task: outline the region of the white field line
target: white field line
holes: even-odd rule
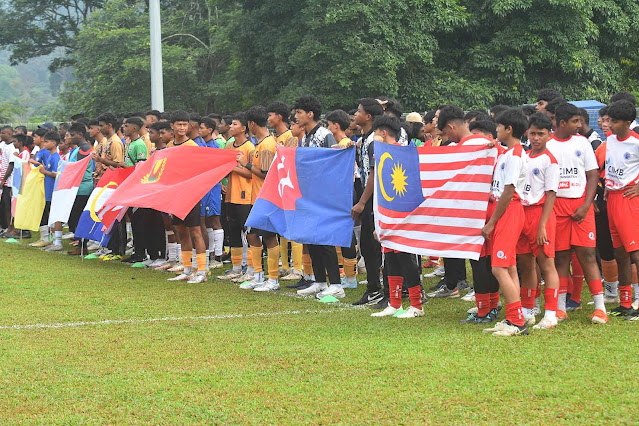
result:
[[[330,313],[352,309],[352,307],[340,307],[342,308],[318,310],[317,309],[297,310],[291,310],[275,312],[268,312],[241,314],[233,314],[198,316],[171,317],[131,319],[110,319],[98,321],[85,321],[45,324],[20,324],[0,326],[0,330],[48,329],[53,328],[67,328],[106,325],[151,323],[160,322],[201,321],[247,318],[255,318],[307,314],[321,314]]]

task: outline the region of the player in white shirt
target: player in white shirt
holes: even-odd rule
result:
[[[544,113],[536,113],[530,118],[528,134],[532,149],[528,154],[528,171],[522,197],[525,216],[525,225],[517,245],[518,263],[521,274],[521,298],[524,317],[529,324],[535,322],[534,311],[536,291],[538,279],[534,260],[538,263],[545,282],[544,298],[545,302],[545,316],[533,329],[553,329],[557,324],[556,314],[559,289],[559,277],[554,263],[556,220],[553,209],[559,182],[559,167],[555,158],[545,147],[552,134],[552,122]]]
[[[521,136],[527,131],[528,121],[521,110],[513,108],[501,113],[496,117],[498,140],[507,147],[506,151],[498,157],[492,183],[489,206],[490,218],[482,230],[482,235],[486,238],[487,252],[491,255],[492,273],[496,277],[505,300],[506,319],[483,331],[491,332],[496,336],[512,336],[529,333],[522,311],[520,296],[520,287],[516,264],[516,245],[524,224],[524,215],[521,198],[524,189],[527,172],[526,157],[520,142]]]
[[[557,225],[556,229],[555,260],[560,282],[560,289],[557,316],[558,322],[567,319],[566,308],[566,293],[571,279],[570,274],[571,248],[575,251],[594,301],[596,311],[590,316],[593,323],[603,324],[608,322],[604,301],[600,271],[596,261],[596,229],[593,205],[598,179],[598,167],[592,147],[586,138],[577,134],[581,124],[581,116],[578,108],[568,103],[563,103],[555,108],[556,129],[552,139],[547,143],[547,147],[559,163],[560,177],[557,196],[554,208]]]
[[[625,100],[621,100],[612,104],[608,109],[609,127],[612,134],[607,138],[606,147],[605,176],[605,185],[607,194],[609,226],[618,267],[620,306],[612,310],[611,314],[617,316],[627,316],[633,320],[639,320],[639,310],[632,306],[631,263],[639,267],[639,226],[636,221],[639,211],[639,135],[630,129],[630,125],[636,117],[636,111],[633,104]]]

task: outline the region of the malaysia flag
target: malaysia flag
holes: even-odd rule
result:
[[[66,163],[61,164],[54,188],[50,210],[48,226],[52,226],[57,222],[66,222],[69,218],[78,190],[91,158],[88,156],[77,162]]]
[[[123,169],[119,168],[114,170],[107,170],[101,178],[96,186],[93,190],[81,215],[79,221],[75,234],[76,237],[97,241],[100,245],[105,246],[110,239],[110,230],[112,227],[107,228],[98,214],[99,211],[103,216],[107,211],[101,211],[105,203],[111,196],[117,187],[133,172],[134,168],[129,168]],[[115,205],[113,209],[119,213],[122,208]]]
[[[431,147],[397,146],[375,141],[375,181],[374,204],[376,232],[383,247],[409,253],[455,258],[478,259],[484,242],[481,232],[486,220],[486,214],[497,149],[488,149],[483,145]]]
[[[355,149],[346,149],[340,150],[320,148],[302,148],[278,146],[276,155],[266,177],[262,188],[247,220],[247,226],[276,233],[292,241],[305,244],[328,245],[347,247],[351,246],[353,223],[350,214],[353,203],[353,188]]]

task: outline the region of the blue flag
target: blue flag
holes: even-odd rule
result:
[[[296,148],[278,146],[276,155],[264,183],[247,220],[247,226],[276,233],[292,241],[305,244],[326,245],[349,247],[351,243],[354,224],[350,214],[353,203],[353,187],[355,156],[355,149]]]

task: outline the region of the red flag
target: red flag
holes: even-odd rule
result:
[[[112,206],[116,205],[147,208],[151,208],[173,214],[183,220],[194,206],[203,198],[205,194],[231,171],[237,164],[236,160],[237,151],[224,149],[212,149],[203,147],[187,146],[158,150],[147,160],[136,168],[134,172],[116,189],[106,204]]]

